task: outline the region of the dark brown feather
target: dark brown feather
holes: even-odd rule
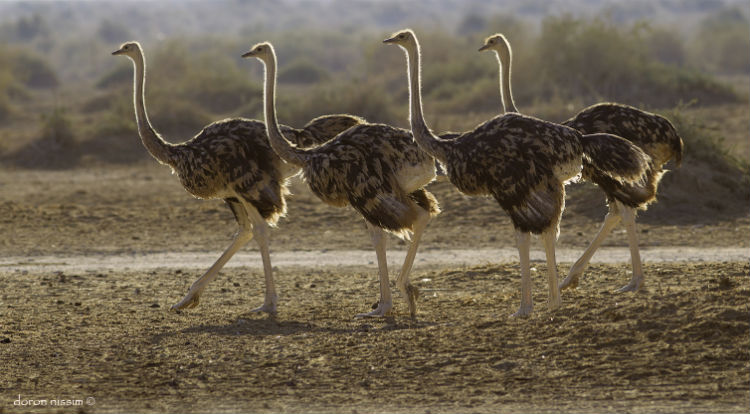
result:
[[[584,134],[603,133],[614,134],[634,143],[652,158],[655,167],[661,169],[670,159],[674,159],[677,166],[681,164],[684,145],[676,130],[669,120],[659,115],[640,110],[630,106],[613,103],[600,103],[584,109],[574,117],[562,123],[577,130]]]
[[[580,133],[570,128],[515,113],[511,113],[490,119],[471,131],[443,141],[448,157],[444,162],[451,182],[462,192],[469,195],[492,195],[510,216],[516,229],[537,234],[557,227],[564,204],[564,183],[578,174],[581,168],[582,149],[580,142]]]
[[[181,144],[171,145],[172,161],[171,166],[186,190],[196,197],[205,199],[241,197],[255,207],[263,218],[273,225],[286,213],[285,196],[289,193],[286,180],[282,173],[286,167],[278,156],[272,151],[266,136],[265,125],[260,121],[241,118],[233,118],[215,122],[207,126],[193,138]],[[326,142],[341,131],[331,127],[327,129],[318,129],[308,134],[317,142]],[[283,125],[282,132],[291,138],[297,134],[296,130]],[[344,123],[337,123],[343,127]]]
[[[665,171],[662,167],[672,158],[678,167],[681,163],[684,145],[672,123],[664,117],[625,105],[612,103],[601,103],[587,108],[563,123],[586,134],[606,133],[617,135],[639,147],[650,159],[642,180],[629,181],[598,171],[590,165],[584,165],[584,177],[600,186],[610,201],[618,200],[630,207],[645,209],[655,199],[661,177]],[[604,162],[617,169],[627,168],[626,164],[636,159],[633,154],[627,155],[624,146],[620,145],[607,149],[602,148],[603,152],[595,156],[600,162]]]
[[[348,129],[323,145],[304,151],[306,162],[302,172],[303,179],[308,183],[313,193],[326,203],[336,206],[350,205],[370,223],[402,237],[408,237],[417,216],[416,209],[421,207],[433,214],[438,210],[436,199],[428,197],[422,187],[434,179],[434,160],[418,148],[409,131],[381,124],[360,124]],[[423,177],[413,177],[420,180],[410,184],[416,188],[409,188],[405,182],[411,180],[414,171],[421,171]],[[425,193],[411,195],[421,191]]]

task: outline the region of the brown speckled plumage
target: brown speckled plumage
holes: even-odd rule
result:
[[[362,124],[353,126],[322,145],[309,149],[299,148],[284,138],[276,117],[275,95],[277,65],[275,52],[271,43],[258,43],[242,57],[254,57],[263,62],[265,70],[264,95],[264,111],[271,147],[284,160],[302,168],[302,177],[321,200],[333,206],[351,206],[364,217],[368,225],[378,261],[380,288],[380,300],[372,312],[356,315],[363,317],[384,317],[393,307],[389,282],[384,230],[411,240],[402,269],[396,282],[408,303],[411,316],[415,317],[418,291],[409,281],[408,276],[415,258],[420,238],[430,219],[440,212],[436,199],[423,188],[435,178],[435,160],[421,151],[408,131],[382,124]]]
[[[556,229],[564,206],[564,183],[573,178],[580,172],[582,152],[579,133],[573,129],[519,114],[512,113],[494,118],[453,139],[443,140],[438,143],[446,157],[440,160],[444,166],[451,182],[462,192],[469,195],[491,195],[510,216],[515,227],[520,231],[538,234],[550,229]]]
[[[402,237],[408,237],[417,214],[415,209],[420,207],[409,194],[416,191],[427,192],[422,188],[435,178],[434,159],[419,149],[409,131],[382,124],[360,124],[348,129],[328,142],[316,147],[305,149],[284,139],[279,139],[269,130],[269,141],[273,149],[283,159],[302,168],[302,176],[316,195],[326,203],[339,207],[350,205],[361,214],[369,223]],[[275,82],[276,60],[271,44],[265,43],[256,46],[243,56],[256,56],[265,63],[266,71],[265,93],[266,97],[266,124],[271,125],[277,124],[275,110]],[[430,206],[426,211],[439,212],[438,206]]]
[[[364,119],[358,116],[342,114],[336,115],[327,115],[318,117],[310,121],[300,130],[296,130],[292,136],[282,129],[282,133],[295,145],[302,148],[309,148],[323,144],[338,134],[355,125],[367,123]]]
[[[674,160],[677,167],[682,163],[683,143],[671,122],[662,116],[644,111],[625,105],[613,103],[600,103],[587,108],[563,123],[586,134],[607,133],[619,136],[634,144],[650,157],[650,161],[647,176],[639,183],[614,183],[600,175],[594,174],[590,179],[604,190],[610,201],[617,200],[628,206],[636,208],[644,208],[655,199],[659,181],[665,171],[662,167],[670,160]]]
[[[630,207],[638,208],[644,207],[653,200],[656,192],[656,185],[661,175],[661,171],[654,169],[651,157],[635,145],[621,137],[612,134],[599,133],[583,135],[582,141],[585,151],[582,176],[584,180],[597,184],[606,194],[610,203],[616,200]]]
[[[672,158],[679,167],[682,158],[683,142],[668,119],[629,106],[610,103],[602,103],[585,109],[563,124],[584,133],[581,142],[584,152],[582,177],[597,184],[607,195],[609,211],[600,230],[586,250],[571,268],[569,274],[559,287],[564,288],[576,286],[581,275],[595,252],[606,237],[621,220],[625,222],[633,267],[633,275],[629,283],[620,291],[635,291],[643,284],[643,275],[638,246],[638,238],[635,220],[637,209],[645,209],[655,198],[658,184],[664,171],[662,166]],[[501,67],[501,94],[505,111],[505,99],[509,98],[512,110],[516,111],[512,101],[510,82],[511,48],[506,38],[500,33],[487,38],[480,50],[495,50]]]
[[[329,204],[336,206],[350,205],[372,224],[401,236],[411,231],[416,214],[415,208],[422,207],[426,200],[431,201],[424,209],[434,215],[440,211],[431,194],[422,188],[435,177],[434,160],[418,148],[409,131],[381,124],[364,124],[353,127],[322,146],[303,151],[306,161],[302,169],[302,177],[319,198]],[[414,191],[426,196],[410,196]],[[409,183],[410,178],[416,178],[415,183]]]
[[[592,107],[580,114],[578,119],[568,121],[562,124],[576,129],[584,135],[580,139],[583,152],[583,162],[582,179],[598,184],[602,188],[611,200],[618,200],[627,205],[640,205],[648,202],[654,197],[647,195],[654,186],[654,179],[661,175],[654,170],[650,156],[635,145],[619,136],[625,126],[633,124],[632,115],[622,112],[620,117],[614,116],[613,112],[603,111],[599,108]],[[503,113],[509,108],[510,112],[519,112],[513,101],[511,83],[512,50],[508,41],[504,35],[498,33],[486,38],[483,45],[479,50],[491,50],[495,52],[500,68],[500,90]],[[620,125],[607,130],[585,127],[599,125],[605,121]]]
[[[254,206],[268,223],[273,225],[286,213],[287,177],[299,169],[286,165],[272,150],[266,137],[265,125],[260,121],[241,118],[235,118],[214,122],[206,127],[192,139],[181,144],[169,145],[169,158],[167,162],[178,176],[183,186],[190,194],[202,199],[225,198],[230,203],[239,196]],[[318,145],[325,142],[340,132],[349,128],[361,119],[344,115],[331,115],[317,118],[301,130],[283,126],[282,131],[288,138],[304,147]]]
[[[581,173],[583,153],[581,133],[571,128],[515,113],[499,116],[483,123],[472,130],[458,135],[446,134],[441,138],[434,135],[429,129],[424,119],[421,101],[421,57],[419,43],[413,31],[407,29],[394,34],[383,42],[400,46],[406,52],[410,97],[410,122],[415,141],[424,151],[433,156],[443,165],[450,180],[460,192],[470,195],[492,195],[509,215],[516,230],[521,272],[521,304],[515,316],[527,316],[532,310],[531,283],[529,253],[530,233],[541,234],[545,245],[549,294],[549,309],[555,309],[561,305],[557,281],[555,245],[565,198],[565,184]]]
[[[299,169],[282,161],[271,148],[266,137],[266,126],[260,121],[241,118],[227,119],[211,123],[190,140],[179,144],[168,143],[154,130],[148,119],[144,101],[145,61],[141,47],[137,42],[128,42],[112,54],[128,56],[133,62],[135,70],[134,103],[139,134],[145,147],[156,160],[171,167],[185,189],[193,196],[204,199],[222,199],[228,204],[240,227],[234,241],[214,265],[195,283],[182,301],[173,307],[179,309],[196,306],[202,291],[234,253],[253,237],[259,242],[266,280],[266,294],[264,305],[256,310],[274,313],[276,309],[276,296],[272,277],[268,246],[267,226],[273,226],[286,211],[285,197],[288,193],[287,178],[295,174]],[[281,128],[284,134],[295,143],[302,146],[312,146],[321,144],[351,126],[363,122],[361,118],[345,115],[332,115],[314,119],[305,128],[298,130],[285,126]]]

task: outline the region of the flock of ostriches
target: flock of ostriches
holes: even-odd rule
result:
[[[411,131],[383,124],[372,124],[358,116],[336,114],[317,117],[300,130],[279,124],[276,115],[276,55],[271,43],[258,43],[242,56],[258,58],[265,66],[264,122],[242,118],[226,119],[210,124],[192,139],[180,144],[167,143],[150,125],[144,102],[145,60],[139,43],[129,42],[112,54],[128,56],[134,63],[134,106],[139,134],[149,153],[161,163],[170,166],[188,192],[201,199],[221,198],[228,204],[240,227],[232,243],[173,309],[191,308],[198,304],[201,293],[228,260],[253,237],[258,242],[263,263],[265,280],[265,302],[254,311],[275,314],[278,301],[269,253],[269,231],[285,213],[288,179],[299,173],[315,195],[332,206],[350,206],[364,217],[375,248],[379,270],[380,298],[375,309],[358,317],[384,317],[393,309],[386,257],[386,232],[411,241],[396,285],[407,300],[411,316],[415,316],[418,291],[408,280],[421,236],[431,219],[441,212],[436,199],[425,187],[436,178],[436,159],[453,185],[463,194],[492,196],[512,220],[516,232],[521,274],[521,304],[514,316],[525,316],[533,312],[529,255],[531,234],[539,234],[546,250],[550,310],[561,306],[560,289],[575,287],[592,256],[607,235],[622,219],[627,231],[632,261],[632,279],[621,291],[635,291],[644,284],[635,223],[636,211],[653,202],[664,165],[672,158],[679,166],[684,145],[668,119],[625,105],[606,103],[592,105],[561,125],[521,114],[513,103],[511,91],[511,47],[501,33],[488,37],[479,50],[495,50],[501,70],[501,96],[504,112],[469,131],[436,136],[427,125],[421,108],[421,49],[414,31],[402,30],[383,42],[399,46],[405,51],[409,82]],[[559,286],[556,269],[555,246],[564,205],[566,183],[580,178],[596,183],[607,196],[609,211],[599,232]]]

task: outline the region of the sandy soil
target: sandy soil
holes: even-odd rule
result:
[[[509,318],[519,304],[519,281],[513,234],[508,219],[491,200],[463,198],[444,182],[430,186],[446,211],[428,226],[412,276],[420,291],[417,320],[410,320],[404,301],[396,291],[394,316],[381,320],[354,320],[352,315],[368,310],[378,296],[374,256],[362,221],[350,210],[323,206],[299,183],[295,183],[288,215],[273,232],[272,257],[280,297],[279,314],[272,318],[248,312],[262,302],[262,273],[255,244],[251,242],[207,289],[198,308],[179,313],[167,310],[228,244],[236,227],[229,211],[221,202],[190,199],[166,169],[146,163],[130,166],[68,170],[0,170],[0,408],[0,412],[51,412],[414,412],[747,412],[750,408],[750,266],[748,262],[750,223],[746,205],[717,203],[711,194],[693,197],[665,188],[663,201],[639,216],[639,234],[645,262],[646,288],[635,294],[615,293],[630,278],[626,234],[618,227],[576,289],[563,292],[563,308],[547,311],[545,269],[540,242],[532,244],[535,311],[528,319]],[[599,193],[585,185],[571,186],[559,242],[559,271],[563,275],[594,234],[606,210]],[[391,237],[388,248],[395,275],[406,245]],[[66,407],[16,406],[22,403],[61,400],[83,404]]]
[[[237,227],[230,210],[219,200],[197,200],[186,194],[168,168],[149,162],[132,167],[103,167],[68,171],[44,170],[0,170],[0,229],[5,236],[0,241],[3,256],[69,255],[207,251],[220,253],[229,243]],[[664,178],[659,202],[638,216],[640,244],[643,248],[666,246],[719,247],[750,247],[750,213],[744,201],[719,204],[711,192],[697,193],[691,183],[691,171],[684,168],[677,173],[669,174]],[[369,250],[373,247],[362,220],[351,208],[332,208],[319,201],[298,179],[293,179],[293,195],[288,201],[288,214],[272,233],[271,249],[275,251]],[[508,217],[491,198],[464,197],[446,182],[432,184],[429,188],[438,197],[444,212],[431,222],[423,238],[422,247],[426,250],[515,248],[515,237]],[[603,195],[591,184],[577,184],[568,187],[568,195],[558,244],[559,248],[584,249],[598,229],[607,210]],[[623,227],[618,227],[604,244],[610,247],[627,247],[627,238]],[[390,246],[400,246],[403,242],[391,237]],[[678,179],[689,181],[678,186],[669,180]],[[257,250],[255,243],[251,241],[246,249]],[[535,251],[542,248],[538,241],[531,246]]]
[[[562,310],[547,311],[543,264],[534,266],[536,311],[529,319],[509,318],[519,303],[516,264],[416,270],[416,283],[421,289],[417,321],[410,320],[404,301],[397,295],[395,316],[384,320],[354,320],[353,314],[367,310],[378,292],[372,268],[353,267],[330,269],[285,268],[276,272],[282,298],[276,319],[247,312],[262,302],[261,272],[239,268],[227,269],[196,309],[178,314],[167,310],[172,301],[183,293],[185,273],[178,268],[141,272],[111,271],[75,273],[55,272],[3,275],[0,363],[5,369],[1,380],[0,407],[7,413],[28,411],[14,406],[14,400],[70,399],[83,401],[83,406],[66,409],[78,412],[211,412],[220,411],[277,412],[747,412],[750,375],[748,321],[748,263],[669,263],[645,266],[650,287],[633,295],[612,292],[627,280],[624,266],[594,264],[576,291],[564,291]],[[49,406],[32,410],[51,413]]]

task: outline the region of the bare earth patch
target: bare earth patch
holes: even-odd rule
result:
[[[14,400],[66,399],[96,402],[92,405],[68,409],[86,412],[416,412],[747,412],[750,376],[748,314],[748,263],[665,263],[646,266],[648,288],[636,294],[618,294],[613,291],[627,281],[626,266],[594,264],[575,291],[563,291],[564,307],[554,312],[547,311],[543,264],[535,265],[535,313],[525,320],[508,317],[519,304],[517,265],[511,264],[417,270],[415,280],[421,290],[417,321],[412,321],[398,293],[394,317],[383,320],[354,320],[352,316],[367,309],[376,298],[376,279],[372,268],[353,267],[330,269],[288,268],[276,273],[282,298],[278,317],[272,318],[246,312],[262,302],[261,271],[230,268],[206,292],[198,309],[177,313],[167,310],[185,291],[184,274],[179,268],[142,272],[63,272],[2,274],[0,365],[5,368],[0,383],[0,410],[11,413],[31,410],[13,406]],[[51,412],[50,407],[36,407],[30,411]]]
[[[750,408],[750,271],[748,261],[750,225],[746,203],[722,204],[710,193],[665,192],[663,201],[639,216],[639,235],[645,261],[646,289],[634,294],[614,293],[631,278],[627,242],[622,227],[614,231],[575,291],[564,291],[562,309],[547,311],[545,268],[540,242],[532,244],[535,310],[529,319],[510,318],[519,304],[519,274],[513,234],[508,218],[492,200],[464,198],[444,182],[430,186],[445,210],[426,231],[411,279],[420,289],[417,320],[411,320],[402,297],[394,289],[395,313],[385,320],[354,320],[353,315],[368,310],[378,297],[375,256],[361,220],[350,210],[324,206],[296,181],[288,215],[272,233],[271,256],[280,296],[279,314],[273,318],[248,312],[262,303],[263,279],[257,247],[252,240],[206,289],[197,308],[177,313],[168,310],[229,243],[236,226],[229,210],[218,201],[198,201],[188,196],[166,169],[150,164],[71,170],[0,170],[0,413],[41,412],[461,412],[747,412]],[[558,245],[561,277],[594,235],[606,210],[602,196],[583,185],[571,186]],[[406,246],[391,237],[389,253],[393,281]],[[14,405],[44,401],[48,406]],[[81,405],[49,406],[60,401]]]

